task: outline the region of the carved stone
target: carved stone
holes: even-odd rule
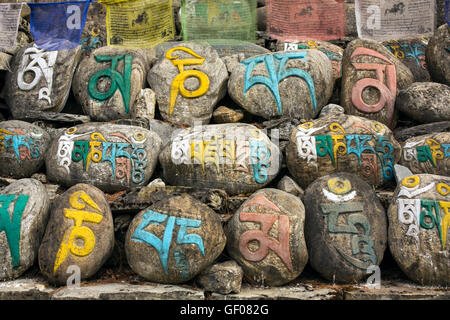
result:
[[[390,252],[400,268],[410,279],[423,285],[429,285],[445,287],[450,285],[450,246],[448,233],[450,212],[449,194],[450,190],[450,177],[425,174],[420,174],[407,177],[397,186],[388,211],[389,226],[388,237]]]
[[[229,220],[225,228],[227,236],[227,250],[231,257],[239,263],[243,269],[245,279],[253,285],[260,285],[277,286],[285,284],[299,276],[307,263],[308,257],[303,230],[305,215],[305,211],[302,201],[296,196],[277,189],[268,188],[258,190],[247,199],[235,213],[231,220]]]
[[[387,243],[387,221],[385,211],[371,186],[355,175],[341,172],[318,178],[305,190],[304,201],[307,212],[305,227],[306,240],[311,266],[326,279],[333,282],[350,283],[358,281],[367,276],[367,269],[371,266],[377,266],[381,263]]]

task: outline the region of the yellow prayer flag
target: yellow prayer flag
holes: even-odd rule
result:
[[[106,6],[107,42],[108,46],[128,48],[146,48],[155,46],[163,42],[173,39],[175,34],[172,4],[172,0],[105,0],[99,2]]]

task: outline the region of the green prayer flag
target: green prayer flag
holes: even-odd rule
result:
[[[182,0],[181,15],[182,34],[184,40],[213,39],[230,39],[252,41],[256,40],[257,17],[256,13],[257,7],[257,0]]]

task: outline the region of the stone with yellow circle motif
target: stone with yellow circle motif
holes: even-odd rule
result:
[[[450,177],[428,174],[416,174],[403,179],[396,188],[387,213],[389,221],[388,238],[390,250],[394,259],[402,271],[412,280],[423,285],[444,286],[449,286],[450,282],[450,229]]]
[[[81,279],[86,279],[95,274],[111,255],[114,245],[114,230],[112,214],[107,200],[103,192],[94,186],[83,184],[77,184],[58,197],[53,203],[48,224],[40,247],[38,259],[40,269],[49,282],[58,285],[65,285],[67,280],[72,274],[67,272],[69,266],[79,266]]]

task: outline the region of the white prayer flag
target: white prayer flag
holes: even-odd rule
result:
[[[432,36],[435,28],[435,0],[355,0],[355,11],[358,35],[361,38],[366,38],[380,41],[392,39],[397,39],[415,38],[425,36]]]
[[[8,48],[16,46],[16,41],[21,10],[22,8],[22,3],[0,3],[0,48]]]

